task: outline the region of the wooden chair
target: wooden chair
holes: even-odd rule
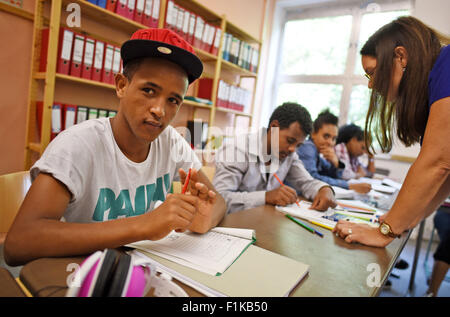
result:
[[[31,185],[31,181],[29,171],[25,171],[2,175],[0,177],[0,243],[2,243],[22,203],[27,192]]]

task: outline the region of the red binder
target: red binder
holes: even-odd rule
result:
[[[114,47],[113,63],[112,70],[112,74],[110,84],[114,84],[114,79],[116,74],[120,72],[121,66],[121,59],[120,48],[118,47]]]
[[[85,43],[84,53],[83,64],[81,73],[81,77],[87,79],[91,79],[92,75],[93,64],[93,60],[95,47],[95,40],[91,38],[87,37],[86,36]]]
[[[137,0],[136,3],[136,8],[134,14],[133,20],[138,23],[142,23],[144,12],[145,4],[145,0]]]
[[[54,103],[52,107],[52,111],[51,132],[51,140],[53,140],[56,136],[56,135],[62,131],[63,122],[62,119],[62,104],[58,103]]]
[[[205,24],[203,19],[199,16],[196,16],[196,21],[193,45],[198,48],[201,48],[202,46],[202,40],[204,29]]]
[[[225,88],[225,81],[224,83],[221,79],[219,82],[217,94],[217,99],[216,103],[217,107],[225,108],[225,102],[224,98],[226,86]]]
[[[184,18],[185,10],[182,8],[178,6],[177,7],[176,24],[175,26],[177,34],[179,34],[183,39],[184,37],[183,26],[184,22]]]
[[[217,27],[215,27],[215,31],[214,42],[212,46],[210,51],[212,54],[217,56],[218,55],[219,47],[221,36],[221,29]]]
[[[160,7],[160,0],[153,0],[153,4],[151,18],[151,27],[156,28],[158,28],[159,21]]]
[[[131,20],[135,19],[134,18],[134,16],[136,0],[128,0],[128,7],[127,18]]]
[[[206,78],[200,78],[198,81],[198,88],[197,97],[205,99],[212,100],[212,94],[213,80],[212,78],[208,78],[204,77]]]
[[[63,130],[67,129],[76,124],[77,107],[76,105],[66,104],[65,104],[63,110],[64,108],[63,115],[63,123],[62,130]]]
[[[102,82],[106,83],[110,83],[113,82],[112,76],[113,76],[112,70],[113,60],[114,50],[114,46],[107,43],[104,58],[103,70],[102,75]]]
[[[74,34],[71,30],[64,28],[60,28],[59,34],[58,47],[58,54],[57,67],[56,72],[64,74],[69,74],[72,49]],[[39,72],[46,72],[47,60],[48,47],[49,33],[49,28],[42,30],[41,50]]]
[[[189,31],[190,15],[190,11],[189,11],[185,9],[184,12],[183,23],[182,30],[183,34],[183,38],[187,41],[188,41],[189,35]]]
[[[102,77],[103,63],[104,58],[105,44],[102,42],[97,40],[95,43],[94,57],[93,62],[93,66],[91,79],[97,81],[101,81]]]
[[[145,0],[144,10],[141,23],[149,27],[152,27],[152,16],[153,4],[153,0]]]
[[[116,13],[124,17],[128,17],[128,0],[118,0],[116,7]]]
[[[187,40],[191,45],[193,45],[194,39],[195,28],[196,22],[196,16],[195,14],[191,12],[190,14],[189,21],[189,26]]]
[[[171,0],[167,0],[166,16],[164,28],[169,29],[176,32],[175,28],[176,24],[177,10],[173,1]]]
[[[207,52],[210,52],[214,41],[215,31],[216,28],[210,24],[205,24],[205,30],[203,40],[203,50]]]
[[[116,12],[116,10],[117,0],[107,0],[107,2],[106,9],[112,12]]]
[[[85,36],[75,33],[75,37],[73,47],[72,56],[70,66],[70,70],[69,75],[79,77],[81,77],[81,69],[83,58],[84,49],[85,41]]]

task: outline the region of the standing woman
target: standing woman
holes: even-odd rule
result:
[[[449,38],[440,35],[417,19],[412,17],[400,17],[381,28],[369,38],[361,50],[363,67],[369,80],[368,87],[372,89],[370,104],[366,120],[365,135],[367,146],[372,144],[371,135],[374,134],[383,152],[391,151],[394,133],[407,146],[420,142],[422,146],[419,155],[409,170],[398,196],[390,211],[380,219],[380,228],[374,228],[364,225],[339,221],[333,231],[348,243],[357,242],[371,246],[383,247],[387,245],[406,230],[413,228],[422,220],[436,210],[450,194],[450,53]],[[448,264],[450,252],[446,252],[447,256],[443,260]]]

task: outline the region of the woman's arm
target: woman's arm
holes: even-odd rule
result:
[[[450,194],[450,183],[448,180],[450,169],[450,144],[449,140],[450,132],[450,96],[436,101],[431,107],[422,147],[418,157],[411,167],[395,202],[385,219],[395,233],[400,233],[407,229],[414,227],[417,223],[432,213],[445,199]]]

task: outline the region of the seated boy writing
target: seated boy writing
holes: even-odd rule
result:
[[[343,171],[346,165],[340,161],[334,150],[338,133],[338,118],[327,110],[319,114],[313,124],[313,131],[309,139],[302,144],[297,150],[297,154],[307,170],[313,177],[331,185],[353,190],[359,193],[368,193],[371,189],[371,185],[366,183],[349,184],[347,180],[341,179]]]
[[[269,122],[269,127],[260,129],[259,133],[249,134],[236,139],[236,142],[223,145],[216,155],[216,170],[213,183],[217,191],[223,196],[227,203],[229,213],[251,208],[266,204],[285,206],[296,202],[298,198],[296,190],[301,192],[305,198],[313,200],[312,209],[323,210],[336,206],[333,191],[329,185],[313,178],[306,170],[295,152],[296,148],[302,143],[310,132],[312,123],[308,111],[303,107],[294,103],[285,103],[274,110]],[[282,182],[287,182],[293,186],[281,185],[277,178]]]
[[[203,66],[190,45],[172,31],[161,29],[150,29],[136,31],[130,40],[124,43],[121,49],[124,71],[115,77],[116,93],[121,102],[116,117],[89,120],[64,131],[51,142],[42,156],[30,170],[33,182],[5,241],[5,259],[11,265],[18,265],[40,257],[67,256],[86,254],[107,248],[115,248],[132,242],[146,239],[155,240],[163,238],[173,230],[182,231],[187,230],[202,233],[217,225],[224,215],[226,207],[224,200],[215,190],[202,171],[200,162],[185,140],[169,125],[179,110],[189,85],[202,75]],[[184,170],[188,170],[192,165],[195,170],[190,180],[187,194],[168,194],[172,181],[179,172],[182,182],[187,178]],[[159,207],[155,208],[155,201],[164,201]]]

